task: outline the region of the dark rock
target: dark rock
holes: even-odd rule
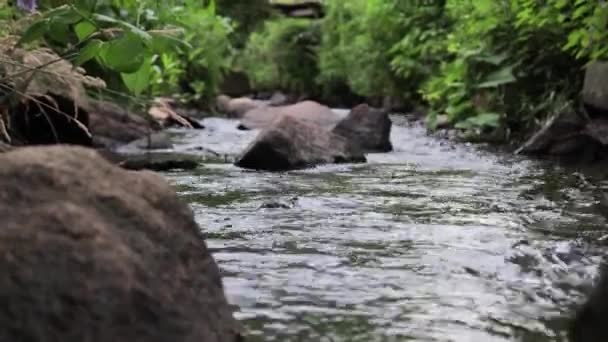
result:
[[[141,138],[146,136],[151,133],[160,129],[160,126],[155,123],[151,120],[146,119],[144,115],[139,115],[129,111],[116,104],[110,102],[91,100],[87,110],[89,114],[89,128],[93,136],[94,146],[99,147],[114,148]]]
[[[276,121],[286,116],[294,117],[302,121],[308,122],[331,129],[343,118],[328,107],[313,101],[304,101],[292,105],[272,107],[266,106],[257,108],[247,111],[240,121],[240,125],[242,129],[263,129],[268,127]]]
[[[608,341],[608,325],[605,323],[608,316],[608,267],[604,264],[601,271],[600,280],[584,305],[577,312],[569,330],[569,340],[572,342],[603,342]]]
[[[69,144],[88,146],[93,145],[90,127],[90,114],[86,108],[66,97],[50,94],[43,96],[30,96],[11,110],[12,129],[22,141],[30,145]]]
[[[608,113],[608,62],[602,62],[598,61],[592,63],[587,66],[582,94],[584,103],[589,106],[604,113]]]
[[[0,154],[0,208],[1,225],[0,282],[0,341],[30,341],[95,342],[118,341],[147,342],[183,341],[228,342],[241,340],[240,328],[225,298],[220,272],[208,249],[190,208],[180,200],[167,182],[154,173],[125,171],[104,161],[94,150],[76,147],[55,146],[51,147],[28,147]]]
[[[251,92],[251,87],[249,79],[245,72],[233,71],[229,71],[223,78],[222,82],[220,86],[220,90],[222,93],[232,97],[237,97],[244,96]]]
[[[366,103],[353,108],[346,118],[339,122],[333,130],[333,133],[340,135],[357,144],[366,152],[387,152],[392,150],[392,145],[390,141],[390,135],[392,124],[388,112],[368,106]]]
[[[554,152],[561,151],[572,151],[571,147],[577,145],[576,139],[584,139],[582,131],[585,127],[587,123],[586,118],[572,110],[568,109],[560,112],[548,119],[540,130],[535,134],[521,147],[515,152],[518,154],[544,154],[550,152],[554,145],[566,141],[570,148],[557,148]]]
[[[321,126],[310,122],[303,121],[291,116],[284,116],[273,125],[259,134],[256,138],[237,159],[235,164],[240,167],[259,170],[280,171],[310,167],[320,164],[332,163],[365,162],[365,157],[358,146],[352,144],[345,138],[333,133]]]
[[[259,209],[290,209],[294,207],[295,206],[298,199],[297,197],[294,197],[286,201],[280,200],[270,200],[265,202],[261,205]]]
[[[586,125],[585,129],[585,133],[590,137],[604,146],[608,146],[608,119],[599,118],[593,120]]]
[[[197,168],[203,160],[201,156],[171,152],[149,152],[147,153],[137,154],[119,155],[113,156],[113,161],[123,168],[131,170],[142,170],[165,171],[177,169],[189,170]]]

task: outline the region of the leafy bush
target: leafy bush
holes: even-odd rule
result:
[[[41,1],[42,16],[23,33],[20,43],[24,44],[41,39],[65,58],[72,59],[75,65],[81,65],[107,80],[110,86],[120,91],[128,90],[136,95],[146,94],[153,96],[187,92],[186,99],[195,101],[207,99],[214,95],[220,83],[223,68],[227,67],[230,50],[229,36],[232,28],[227,20],[216,15],[214,0],[203,6],[200,1],[192,0],[160,2],[156,1],[82,0],[73,2],[57,0]]]
[[[443,3],[439,1],[427,4],[414,1],[386,0],[356,0],[350,1],[330,0],[326,2],[327,14],[322,26],[322,43],[320,49],[320,82],[325,83],[345,82],[359,95],[370,97],[389,95],[404,98],[415,98],[417,94],[416,90],[422,81],[436,69],[444,51],[442,40],[449,22],[442,14]]]
[[[280,89],[294,93],[305,93],[310,94],[316,92],[315,78],[318,73],[317,58],[315,50],[319,40],[319,29],[316,22],[305,19],[282,18],[266,22],[261,30],[253,33],[249,39],[238,63],[249,76],[254,86],[259,89]]]
[[[569,27],[559,24],[559,17],[535,11],[536,2],[529,0],[515,0],[508,2],[480,1],[448,1],[447,12],[456,22],[447,40],[448,48],[453,57],[442,64],[441,71],[429,79],[422,90],[424,97],[430,104],[435,113],[446,113],[450,122],[460,128],[478,131],[503,127],[506,131],[525,132],[537,126],[540,120],[565,101],[576,98],[581,86],[583,60],[578,60],[564,49]]]

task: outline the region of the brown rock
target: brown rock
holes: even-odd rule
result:
[[[263,129],[268,127],[276,120],[285,116],[289,116],[299,120],[312,123],[330,129],[334,127],[342,118],[328,107],[313,101],[304,101],[292,105],[272,107],[267,106],[256,108],[245,113],[240,122],[240,129]]]
[[[95,151],[77,147],[55,146],[51,147],[27,147],[0,155],[0,213],[3,222],[0,228],[0,302],[0,341],[35,341],[88,342],[125,341],[140,342],[191,341],[221,342],[239,341],[239,328],[226,301],[218,268],[207,248],[204,239],[189,207],[179,199],[168,184],[155,173],[125,171],[104,161]]]
[[[390,135],[392,124],[387,111],[370,107],[366,103],[353,108],[346,118],[339,122],[333,130],[333,133],[343,136],[353,143],[358,145],[366,152],[387,152],[392,150],[392,145],[390,141]]]
[[[365,157],[358,147],[349,143],[346,138],[332,133],[325,128],[314,123],[301,120],[289,115],[280,118],[270,127],[260,133],[256,138],[237,159],[235,165],[250,169],[274,171],[281,171],[304,168],[327,163],[365,162]]]
[[[87,110],[89,114],[89,129],[93,137],[93,141],[96,146],[112,148],[141,138],[146,136],[152,132],[159,130],[160,126],[155,123],[151,120],[146,119],[144,115],[138,115],[110,102],[91,100]]]
[[[266,106],[266,103],[263,101],[256,100],[245,97],[235,98],[231,98],[225,95],[221,95],[217,97],[216,104],[218,111],[225,113],[228,117],[233,118],[242,118],[245,113],[256,108]]]
[[[522,146],[515,152],[518,154],[544,154],[551,150],[553,146],[562,141],[569,140],[569,145],[572,145],[572,138],[579,135],[579,133],[586,125],[586,119],[570,108],[568,108],[550,117],[544,124],[542,128],[536,133]],[[559,149],[565,151],[571,149]]]

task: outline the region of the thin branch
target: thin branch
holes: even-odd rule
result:
[[[52,110],[68,119],[68,121],[74,121],[78,127],[85,132],[90,139],[92,135],[86,126],[80,121],[76,119],[70,115],[41,101],[37,100],[35,97],[11,88],[11,87],[4,84],[0,83],[0,87],[4,87],[6,89],[10,90],[27,99],[36,103],[40,106],[42,106]]]

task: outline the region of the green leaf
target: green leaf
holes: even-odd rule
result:
[[[127,22],[120,20],[104,15],[96,13],[92,16],[94,20],[105,23],[117,25],[121,27],[127,31],[139,37],[144,43],[148,44],[152,40],[152,36],[147,32]]]
[[[88,42],[86,46],[80,51],[78,56],[74,62],[74,66],[79,66],[92,59],[98,56],[102,50],[104,43],[100,40],[96,39],[92,39],[92,40]]]
[[[64,23],[52,20],[50,24],[49,29],[47,33],[47,37],[48,37],[54,41],[60,43],[65,44],[69,42],[70,35],[71,31],[70,30],[70,26]]]
[[[500,121],[501,115],[497,113],[484,113],[471,117],[470,117],[463,121],[456,124],[455,127],[460,129],[483,128],[498,128],[500,125]]]
[[[506,84],[511,83],[516,81],[516,79],[512,72],[512,67],[507,66],[493,72],[486,77],[485,77],[484,81],[477,85],[476,88],[494,88]]]
[[[473,60],[487,63],[498,66],[499,65],[508,58],[508,54],[506,53],[502,53],[504,54],[491,55],[483,56],[473,57]]]
[[[121,73],[121,77],[123,81],[127,87],[134,95],[138,96],[149,87],[152,70],[152,59],[148,56],[137,71],[133,73]]]
[[[50,26],[50,20],[45,19],[40,21],[36,22],[30,26],[28,28],[23,34],[17,44],[20,45],[28,43],[39,39],[43,37],[48,30]]]
[[[97,31],[97,29],[95,25],[88,21],[82,21],[74,26],[74,31],[78,37],[79,41],[83,41]]]
[[[98,0],[76,0],[72,2],[72,5],[76,7],[79,11],[83,12],[86,15],[90,15],[93,11],[95,8],[97,1]]]
[[[189,50],[193,48],[189,43],[183,40],[168,35],[154,34],[153,33],[151,43],[151,48],[153,52],[160,54],[166,53],[179,48],[186,50]]]
[[[105,44],[102,54],[102,59],[105,65],[111,69],[123,73],[131,73],[137,71],[143,63],[145,48],[143,43],[139,37],[133,34],[127,34],[120,38]]]
[[[46,13],[45,17],[46,17],[53,21],[53,22],[57,22],[65,24],[73,24],[83,19],[82,15],[81,15],[71,7],[67,5],[64,5],[57,7],[50,11]]]

